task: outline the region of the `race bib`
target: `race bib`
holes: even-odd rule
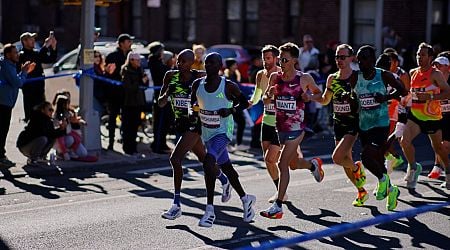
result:
[[[281,111],[286,111],[289,113],[295,112],[296,110],[296,102],[295,100],[291,100],[277,99],[276,102],[276,109],[283,110]]]
[[[175,108],[182,109],[188,109],[188,107],[190,103],[190,99],[186,98],[175,97],[173,100],[174,106]]]
[[[216,111],[200,110],[199,115],[202,125],[207,128],[219,128],[220,126],[221,117],[220,116]]]
[[[337,103],[333,103],[333,109],[335,113],[343,114],[350,113],[351,111],[351,109],[350,104],[346,103],[341,104]]]
[[[267,105],[265,105],[264,110],[265,114],[274,115],[275,113],[275,106],[274,101],[271,101],[271,103]]]
[[[380,103],[376,102],[374,97],[373,94],[363,94],[359,96],[360,102],[360,104],[362,109],[367,110],[375,109],[379,107],[380,105]]]
[[[441,107],[442,113],[449,113],[450,111],[450,101],[448,100],[445,100],[441,101]]]

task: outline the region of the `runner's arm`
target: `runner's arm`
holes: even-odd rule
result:
[[[334,76],[333,75],[329,75],[327,79],[326,86],[326,88],[322,95],[320,100],[318,100],[319,103],[323,105],[328,105],[330,102],[332,98],[333,94],[333,92],[331,88],[331,84],[334,78]]]
[[[257,103],[260,101],[261,97],[262,94],[264,90],[261,89],[261,85],[260,83],[263,72],[261,69],[257,74],[256,77],[256,82],[254,91],[250,100],[250,102],[252,105]]]
[[[278,72],[275,72],[271,74],[269,79],[269,83],[265,91],[264,90],[263,101],[265,105],[271,104],[270,103],[272,99],[275,94],[275,80],[277,77]]]
[[[320,101],[322,98],[322,92],[311,75],[306,73],[302,75],[301,79],[306,82],[306,85],[304,90],[310,90],[312,94],[310,94],[305,91],[302,95],[302,97],[301,97],[304,102],[313,101],[320,102]]]
[[[165,75],[163,80],[163,84],[161,88],[161,93],[158,99],[158,105],[159,107],[163,107],[167,104],[168,100],[168,96],[170,95],[169,90],[169,84],[172,77],[174,73],[174,71],[167,71]]]

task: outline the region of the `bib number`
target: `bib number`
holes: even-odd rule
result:
[[[221,119],[220,115],[215,111],[200,110],[199,116],[201,121],[202,125],[207,128],[219,128]]]
[[[190,99],[186,98],[176,98],[178,97],[174,98],[173,103],[174,103],[174,107],[180,109],[188,109],[188,107],[190,103]]]
[[[342,114],[346,114],[351,112],[351,109],[350,104],[346,103],[343,104],[333,103],[333,111],[336,113]]]
[[[376,101],[373,95],[371,94],[367,95],[367,94],[365,95],[361,95],[360,98],[360,104],[362,109],[365,110],[370,110],[375,109],[379,107],[380,103],[376,102]]]

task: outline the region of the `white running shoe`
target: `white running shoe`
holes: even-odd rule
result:
[[[173,220],[181,216],[181,215],[182,214],[181,207],[176,204],[173,204],[170,209],[161,214],[162,217],[166,219]]]
[[[211,205],[207,205],[205,210],[205,214],[203,216],[200,220],[199,222],[199,226],[204,227],[212,227],[213,223],[214,223],[215,219],[214,207]]]
[[[229,201],[231,197],[231,193],[232,187],[229,181],[227,181],[227,183],[222,185],[222,195],[221,200],[224,204],[225,203]]]
[[[253,207],[256,201],[256,197],[253,195],[246,194],[245,196],[241,198],[241,200],[243,204],[243,212],[244,210],[243,220],[246,222],[250,222],[254,218],[255,214]]]
[[[273,196],[268,199],[269,204],[270,203],[274,203],[278,198],[278,192],[276,192]],[[282,201],[284,202],[288,201],[288,196],[286,192],[285,194]]]
[[[407,172],[404,178],[404,179],[407,183],[407,185],[406,185],[408,189],[413,189],[416,187],[418,179],[421,173],[422,169],[422,168],[421,164],[417,163],[416,164],[416,170],[414,170],[408,166]]]
[[[311,173],[317,182],[321,182],[323,180],[324,176],[324,172],[322,168],[322,160],[319,158],[313,158],[311,161],[311,163],[315,166],[315,170],[313,171],[311,171]]]

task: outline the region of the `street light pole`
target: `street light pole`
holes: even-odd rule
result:
[[[83,129],[83,142],[90,155],[99,155],[101,151],[100,130],[100,120],[98,112],[93,109],[93,79],[83,74],[81,75],[80,90],[80,98],[81,116],[86,120],[87,124]],[[95,18],[95,0],[82,0],[82,5],[81,9],[82,13],[81,18],[81,50],[80,48],[81,58],[80,64],[82,71],[93,67],[94,53],[93,54],[94,40],[93,34]]]

